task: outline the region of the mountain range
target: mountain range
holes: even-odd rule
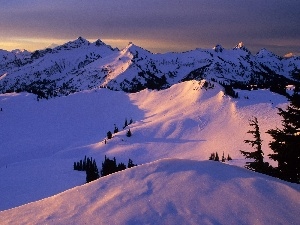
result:
[[[282,93],[287,84],[300,84],[300,57],[282,58],[263,48],[254,56],[241,42],[232,49],[224,49],[221,45],[217,45],[212,49],[197,49],[180,53],[154,54],[131,43],[122,50],[107,45],[100,40],[92,43],[81,37],[75,40],[56,47],[32,52],[17,50],[11,52],[0,50],[0,89],[1,93],[18,92],[27,92],[34,93],[44,98],[66,95],[74,92],[102,87],[114,90],[122,90],[126,92],[135,92],[145,89],[164,89],[182,81],[203,79],[216,81],[224,85],[231,85],[244,89],[249,89],[254,85],[263,88],[271,88],[276,92]]]

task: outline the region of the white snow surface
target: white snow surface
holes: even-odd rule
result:
[[[104,177],[88,184],[78,187],[46,199],[32,203],[10,210],[0,212],[1,222],[5,224],[143,224],[281,224],[299,224],[300,203],[299,186],[288,184],[264,175],[259,175],[241,168],[216,162],[172,159],[164,159],[136,167]]]
[[[202,82],[189,81],[174,85],[168,89],[160,91],[146,90],[132,94],[101,89],[81,92],[64,97],[37,101],[34,95],[26,93],[0,95],[0,143],[0,211],[1,224],[82,224],[86,223],[133,224],[293,224],[299,224],[300,186],[246,170],[242,168],[245,162],[238,150],[251,150],[251,146],[244,144],[243,140],[253,138],[247,132],[250,128],[247,120],[256,115],[259,122],[265,156],[271,152],[268,146],[271,137],[264,132],[271,128],[280,127],[281,119],[277,114],[277,107],[285,107],[287,102],[286,98],[266,90],[246,91],[236,90],[239,94],[240,99],[232,99],[224,95],[221,87],[216,83],[214,89],[205,90],[202,86]],[[83,159],[85,155],[95,158],[99,169],[105,155],[116,158],[118,162],[127,162],[130,157],[134,163],[141,165],[100,179],[85,185],[85,172],[73,171],[73,162]],[[223,151],[234,159],[230,165],[206,161],[211,153],[217,151],[221,156]],[[121,130],[105,145],[104,140],[108,130],[113,131],[114,124]],[[125,119],[133,119],[134,123],[122,130]],[[129,127],[133,133],[132,137],[126,137],[126,132]]]

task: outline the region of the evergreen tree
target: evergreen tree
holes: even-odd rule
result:
[[[128,126],[128,122],[126,117],[125,122],[123,128],[123,129]]]
[[[216,152],[214,161],[219,161],[219,157],[217,152]]]
[[[210,158],[209,156],[209,160],[215,160],[215,153],[211,153]]]
[[[232,159],[228,153],[227,160],[228,161],[232,160]]]
[[[121,162],[122,163],[119,163],[117,167],[117,171],[125,170],[126,169],[126,165],[125,164]]]
[[[116,128],[116,124],[114,128],[114,133],[118,133],[119,131],[117,127]]]
[[[86,169],[86,183],[93,181],[99,178],[100,176],[99,177],[99,173],[96,163],[96,161],[91,158],[92,159],[87,158]]]
[[[138,165],[134,164],[132,160],[130,158],[128,161],[128,166],[126,167],[130,168]]]
[[[105,159],[103,163],[102,164],[101,176],[104,176],[117,172],[117,166],[115,157],[113,160],[112,160],[107,157],[106,156],[105,154]]]
[[[85,171],[86,170],[87,164],[87,158],[86,155],[83,161],[83,164],[82,167],[83,165],[82,170]]]
[[[277,170],[279,178],[292,182],[300,183],[300,93],[294,93],[289,99],[290,103],[286,110],[279,108],[279,115],[283,117],[282,124],[283,129],[271,129],[267,131],[271,136],[275,140],[268,144],[274,153],[269,155],[270,158],[278,162]]]
[[[82,171],[83,171],[83,162],[84,161],[80,160],[79,170]]]
[[[111,139],[112,138],[112,134],[111,131],[108,131],[107,134],[107,139]]]
[[[129,129],[126,134],[127,137],[131,137],[132,135],[131,131],[129,130],[131,129]]]
[[[220,161],[225,162],[225,159],[224,152],[223,150],[222,160]]]
[[[249,121],[249,125],[255,129],[253,130],[249,130],[247,133],[253,134],[254,140],[244,140],[244,142],[249,144],[256,149],[254,152],[249,152],[240,150],[241,154],[247,159],[252,159],[255,161],[251,162],[246,162],[245,168],[258,172],[265,173],[267,173],[268,163],[263,162],[263,152],[261,146],[262,146],[262,142],[257,118],[255,116],[254,119],[250,119]]]

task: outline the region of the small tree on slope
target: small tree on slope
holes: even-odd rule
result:
[[[214,161],[219,161],[219,157],[217,151],[215,155]]]
[[[254,140],[244,140],[244,142],[249,144],[256,149],[254,152],[249,152],[240,150],[241,154],[247,159],[253,159],[254,161],[246,163],[245,168],[258,172],[263,173],[267,173],[267,168],[268,170],[269,165],[263,161],[263,152],[261,146],[262,146],[262,142],[259,129],[258,121],[256,117],[253,117],[255,118],[249,120],[249,125],[255,129],[253,130],[249,130],[247,133],[253,134]]]
[[[275,140],[269,143],[270,148],[272,149],[274,153],[269,155],[270,158],[278,162],[277,170],[279,178],[292,182],[300,183],[300,93],[294,93],[294,95],[289,98],[290,103],[286,110],[279,108],[279,115],[283,117],[282,123],[283,129],[271,129],[267,131],[273,138]]]
[[[126,134],[127,137],[131,137],[132,135],[131,131],[129,130],[131,129],[129,129]]]

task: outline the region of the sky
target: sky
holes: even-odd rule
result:
[[[73,40],[81,36],[91,41],[100,39],[113,47],[124,48],[130,41],[153,52],[185,51],[197,48],[213,48],[217,43],[226,48],[232,48],[241,41],[254,54],[263,47],[281,56],[290,53],[300,56],[300,31],[299,27],[300,21],[300,0],[294,0],[171,0],[112,0],[108,1],[104,0],[66,0],[62,1],[54,0],[49,1],[43,0],[36,1],[32,0],[0,0],[0,49],[11,50],[18,49],[36,50]]]

